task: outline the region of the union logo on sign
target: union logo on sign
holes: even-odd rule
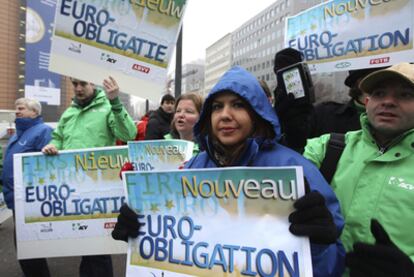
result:
[[[351,63],[349,62],[342,62],[335,65],[335,67],[339,69],[347,68],[351,66]]]
[[[134,70],[148,74],[150,72],[150,68],[142,65],[137,64],[133,64],[132,69]]]
[[[390,61],[390,57],[381,57],[383,58],[379,58],[371,59],[369,63],[372,64],[379,64],[388,63]]]

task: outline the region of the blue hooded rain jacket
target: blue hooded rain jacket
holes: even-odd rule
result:
[[[18,118],[15,120],[16,124],[16,132],[9,140],[4,157],[3,171],[2,175],[3,185],[3,191],[6,204],[9,209],[14,209],[14,188],[13,165],[13,155],[18,153],[39,152],[51,140],[51,136],[53,129],[49,126],[43,123],[43,117],[39,116],[35,118]]]
[[[280,136],[280,128],[279,121],[265,94],[257,80],[254,76],[241,67],[234,67],[224,74],[217,84],[215,85],[207,97],[198,121],[194,128],[194,133],[204,151],[195,156],[186,164],[185,168],[212,168],[219,167],[214,158],[212,147],[208,137],[201,137],[200,131],[202,126],[208,123],[208,118],[211,114],[210,108],[212,99],[221,92],[226,91],[231,91],[241,97],[249,103],[254,111],[263,119],[271,124],[276,135],[273,139],[257,138],[248,138],[248,146],[238,162],[232,166],[250,166],[254,167],[273,166],[302,166],[306,178],[312,191],[318,191],[324,196],[325,202],[333,217],[340,235],[344,225],[344,221],[340,211],[339,203],[333,191],[315,166],[309,161],[296,152],[277,143]],[[338,238],[337,243],[328,245],[311,244],[311,249],[313,269],[313,275],[316,277],[340,276],[344,270],[344,265],[345,251],[342,244]]]

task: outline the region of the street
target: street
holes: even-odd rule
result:
[[[13,238],[13,222],[12,218],[10,218],[0,225],[0,276],[5,277],[22,277],[23,274],[17,261]],[[80,261],[80,257],[66,257],[64,258],[52,258],[48,259],[49,268],[51,276],[66,277],[74,277],[79,276],[78,271]],[[114,276],[117,277],[125,276],[125,265],[126,255],[112,255],[112,258],[114,270]]]

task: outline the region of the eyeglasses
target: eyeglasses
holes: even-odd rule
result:
[[[85,87],[88,83],[84,81],[72,81],[72,84],[75,88],[79,85],[83,87]]]

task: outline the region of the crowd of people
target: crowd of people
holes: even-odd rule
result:
[[[149,114],[136,126],[118,98],[119,88],[115,80],[110,77],[103,82],[103,90],[88,82],[71,78],[74,91],[73,103],[62,115],[55,130],[44,124],[41,115],[41,105],[35,100],[23,98],[16,101],[16,133],[10,140],[4,155],[4,167],[2,178],[7,206],[14,211],[13,180],[13,154],[40,151],[47,155],[56,155],[62,150],[109,146],[115,145],[115,141],[174,139],[194,141],[193,157],[185,164],[185,168],[215,168],[239,166],[259,167],[296,166],[303,167],[307,193],[294,202],[294,211],[289,215],[290,231],[293,235],[310,237],[313,276],[384,276],[403,277],[414,276],[414,237],[411,233],[411,225],[414,220],[414,172],[411,168],[414,156],[414,64],[400,63],[387,68],[353,70],[345,80],[351,99],[345,104],[329,102],[318,105],[299,105],[278,86],[272,95],[268,87],[243,68],[235,67],[227,71],[209,93],[205,100],[199,95],[192,93],[182,95],[176,99],[168,94],[163,96],[158,109]],[[137,237],[140,226],[134,211],[124,204],[120,210],[118,221],[112,233],[114,239],[128,241],[129,237]],[[78,272],[80,276],[113,276],[111,256],[107,255],[83,256]],[[46,259],[19,260],[24,276],[50,276]],[[274,65],[275,74],[282,68],[304,61],[299,51],[289,48],[276,53]],[[342,143],[335,148],[336,157],[332,163],[331,142],[336,133],[342,133]],[[326,159],[331,166],[325,170]]]

